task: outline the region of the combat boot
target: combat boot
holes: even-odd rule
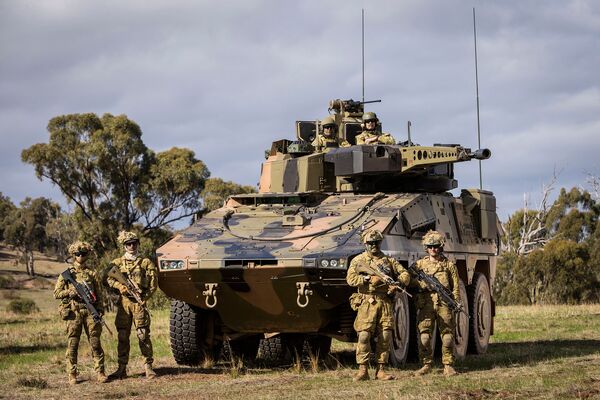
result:
[[[395,378],[394,376],[387,374],[386,373],[384,367],[385,369],[385,364],[378,364],[377,371],[376,369],[375,379],[387,381],[388,380],[394,380]]]
[[[70,385],[75,385],[79,383],[78,379],[77,378],[77,373],[75,372],[71,372],[68,377],[68,381]]]
[[[421,368],[415,372],[415,376],[421,376],[427,374],[431,372],[431,366],[430,364],[426,364]]]
[[[445,365],[444,368],[443,374],[447,377],[453,376],[458,374],[458,372],[450,365]]]
[[[156,378],[156,374],[152,367],[152,364],[145,364],[145,372],[146,378],[151,379],[152,379]]]
[[[99,383],[103,383],[107,382],[108,379],[104,372],[102,371],[97,373],[97,382]]]
[[[368,368],[368,364],[360,364],[359,366],[359,370],[355,376],[354,375],[353,381],[360,381],[369,380]]]
[[[123,379],[127,378],[127,365],[125,364],[119,364],[118,368],[116,371],[109,375],[108,379]]]

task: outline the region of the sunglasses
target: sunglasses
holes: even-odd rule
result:
[[[75,252],[74,255],[77,256],[86,256],[90,253],[86,252],[78,251],[80,252]]]
[[[372,123],[376,123],[376,120],[368,120],[364,122],[367,124]]]
[[[426,248],[431,249],[429,248],[433,249],[437,249],[442,247],[439,245],[426,245]]]
[[[334,125],[326,125],[322,127],[325,129],[332,129],[336,126]]]
[[[380,243],[379,241],[369,241],[365,243],[368,245],[376,245]]]

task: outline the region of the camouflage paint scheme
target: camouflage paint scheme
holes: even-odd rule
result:
[[[456,263],[462,281],[468,286],[476,272],[484,274],[491,289],[494,282],[499,235],[495,198],[491,192],[475,189],[463,190],[457,198],[446,192],[458,186],[453,177],[453,163],[490,157],[489,150],[473,152],[458,145],[416,146],[382,145],[335,148],[326,153],[294,152],[291,140],[275,141],[261,170],[259,193],[229,197],[224,207],[207,214],[157,250],[160,288],[170,297],[217,313],[224,333],[270,333],[277,332],[322,333],[348,342],[357,339],[352,326],[355,314],[349,307],[348,299],[353,290],[344,280],[350,260],[365,250],[360,238],[361,230],[375,228],[384,233],[382,251],[405,265],[426,255],[421,243],[422,235],[431,228],[446,234],[445,254]],[[346,123],[355,125],[363,113],[362,104],[335,100],[330,103],[343,138],[354,144],[354,137],[346,136]],[[305,137],[298,121],[298,138],[308,142],[312,136]],[[493,301],[490,297],[486,306],[490,308],[493,317]],[[331,266],[330,260],[337,260],[337,266]],[[486,326],[489,335],[494,327]],[[313,132],[319,129],[316,121]]]

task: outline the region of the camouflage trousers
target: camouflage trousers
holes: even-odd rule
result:
[[[67,373],[77,373],[77,368],[78,350],[82,331],[84,331],[88,339],[92,352],[92,356],[94,360],[94,370],[97,372],[104,372],[104,352],[102,348],[100,338],[102,330],[102,324],[94,322],[93,318],[89,313],[87,309],[83,308],[78,310],[73,313],[73,319],[66,320],[67,343],[66,356],[66,367]]]
[[[134,325],[138,339],[140,350],[145,359],[146,364],[153,364],[153,350],[150,335],[150,316],[148,311],[140,305],[126,298],[122,298],[118,305],[115,321],[115,325],[118,333],[118,363],[121,365],[127,365],[129,360],[131,327]]]
[[[442,344],[442,363],[445,365],[453,365],[455,360],[454,355],[454,339],[455,323],[452,311],[445,305],[440,303],[435,294],[422,293],[418,295],[416,300],[417,306],[417,324],[419,335],[419,353],[420,359],[423,364],[431,364],[433,360],[433,350],[431,344],[432,335],[436,333],[433,331],[434,323],[437,322],[437,326],[440,333]]]
[[[378,364],[387,363],[389,356],[389,349],[391,337],[391,331],[393,327],[393,305],[390,299],[385,295],[379,295],[363,294],[362,301],[357,311],[357,315],[354,324],[354,328],[358,335],[358,341],[356,349],[356,360],[357,364],[367,364],[372,351],[371,346],[371,339],[377,336],[377,342],[375,352],[376,359]]]

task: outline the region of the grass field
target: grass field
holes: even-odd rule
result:
[[[52,297],[52,274],[64,267],[48,262],[38,270],[47,276],[34,285],[26,284],[27,279],[17,273],[17,267],[0,259],[0,275],[15,275],[27,289],[0,289],[0,398],[71,399],[91,398],[97,399],[144,398],[162,399],[183,398],[217,399],[228,398],[261,399],[329,398],[468,399],[600,399],[600,305],[527,307],[498,307],[495,323],[496,331],[487,355],[469,357],[458,365],[460,376],[444,378],[439,372],[417,379],[412,374],[419,365],[409,364],[393,372],[398,380],[386,382],[371,381],[355,383],[350,379],[356,370],[353,360],[353,345],[334,342],[332,359],[316,368],[310,365],[294,365],[277,369],[259,369],[226,362],[221,362],[197,368],[177,367],[170,353],[168,338],[168,311],[154,311],[152,328],[158,378],[150,382],[142,377],[143,365],[137,345],[133,346],[128,379],[100,385],[94,382],[89,346],[84,339],[80,348],[80,372],[84,382],[74,387],[67,385],[64,356],[65,344],[64,328],[57,313],[57,303]],[[7,303],[16,296],[34,299],[41,311],[31,315],[23,316],[5,312]],[[108,372],[116,368],[116,339],[104,333],[102,338]],[[114,332],[114,313],[105,316]]]

